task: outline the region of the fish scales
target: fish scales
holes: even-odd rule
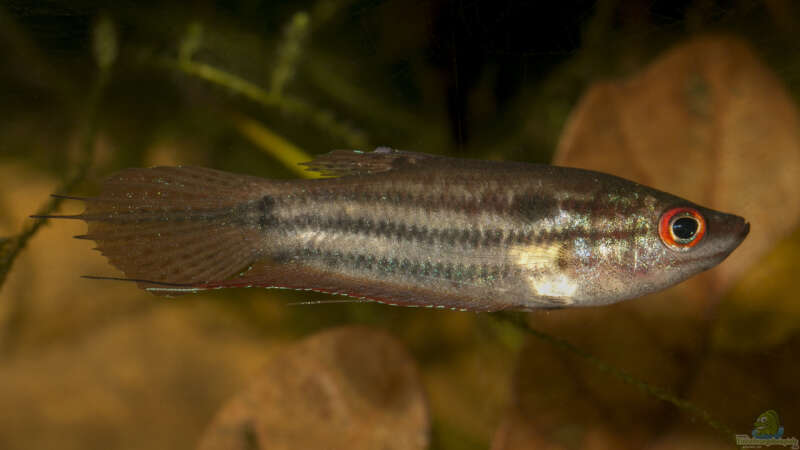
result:
[[[521,272],[518,266],[507,258],[507,248],[515,243],[528,242],[538,235],[513,212],[514,191],[508,187],[501,187],[492,180],[484,180],[478,175],[467,179],[453,180],[448,177],[426,177],[410,180],[388,178],[362,186],[337,179],[311,185],[302,196],[295,194],[297,186],[292,186],[289,193],[276,195],[271,232],[278,236],[269,240],[280,244],[273,250],[273,257],[282,263],[299,264],[364,280],[378,279],[404,289],[415,287],[472,298],[508,296],[520,284]]]
[[[129,169],[108,178],[99,197],[87,199],[87,210],[77,217],[89,223],[88,235],[111,262],[142,287],[158,294],[172,294],[224,287],[254,286],[317,290],[394,304],[483,311],[598,305],[636,297],[668,286],[721,262],[745,237],[750,226],[740,217],[713,211],[666,193],[613,176],[585,170],[521,163],[471,160],[383,149],[368,153],[336,151],[308,163],[308,167],[336,177],[316,180],[269,180],[199,168]]]

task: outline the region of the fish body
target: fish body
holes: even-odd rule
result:
[[[110,262],[150,292],[168,295],[216,288],[254,286],[310,290],[347,295],[391,304],[480,311],[602,305],[636,297],[665,288],[718,264],[744,240],[750,226],[740,217],[707,209],[675,196],[610,175],[586,170],[533,164],[462,159],[384,149],[369,153],[336,151],[308,163],[309,168],[335,177],[311,180],[270,180],[201,168],[163,167],[124,170],[106,179],[100,196],[88,199],[85,213],[75,217],[88,222],[88,235]]]

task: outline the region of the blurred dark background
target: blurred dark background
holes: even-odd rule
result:
[[[269,177],[291,178],[296,159],[340,148],[370,149],[380,146],[451,155],[548,163],[556,150],[564,125],[581,97],[593,83],[630,78],[667,49],[700,35],[728,34],[746,40],[784,86],[795,103],[800,95],[800,7],[790,0],[582,1],[281,1],[113,2],[11,0],[0,3],[0,235],[11,239],[32,223],[26,218],[47,201],[47,195],[74,181],[70,194],[92,195],[103,177],[117,169],[162,164],[200,165]],[[405,345],[419,369],[431,412],[431,448],[501,448],[493,438],[514,395],[511,381],[526,337],[513,329],[499,327],[485,315],[416,311],[361,303],[288,307],[286,303],[332,299],[317,294],[245,290],[218,292],[164,301],[125,285],[80,279],[79,274],[115,275],[88,242],[69,239],[85,232],[83,223],[56,223],[43,227],[13,264],[0,293],[0,448],[192,448],[223,403],[246,386],[276,351],[310,334],[336,325],[363,324],[390,332]],[[651,419],[664,427],[684,419],[682,412],[670,409]],[[703,429],[692,445],[721,444],[713,430]],[[574,428],[565,430],[564,448],[583,448]],[[750,410],[737,417],[737,431],[749,433]],[[111,62],[98,68],[97,46],[110,54]],[[81,204],[67,201],[59,212],[79,212]],[[601,434],[596,448],[621,442]],[[792,432],[800,435],[800,417],[794,417]],[[97,33],[101,25],[111,27],[112,34]],[[680,362],[684,354],[667,352]]]
[[[147,140],[169,133],[193,134],[192,125],[204,132],[209,153],[218,160],[252,159],[232,136],[214,127],[212,117],[228,108],[248,108],[312,154],[353,143],[320,133],[310,133],[298,120],[258,108],[196,80],[152,67],[153,58],[176,56],[193,23],[202,27],[194,57],[261,85],[268,85],[281,39],[294,14],[303,10],[311,15],[294,72],[285,89],[310,100],[338,120],[365,133],[365,143],[444,153],[478,155],[495,152],[520,159],[548,161],[568,112],[590,82],[631,73],[668,46],[691,35],[726,31],[747,36],[794,86],[798,70],[783,56],[795,46],[793,3],[774,1],[607,1],[524,2],[506,1],[359,2],[334,0],[314,2],[157,2],[149,5],[136,2],[6,2],[4,6],[4,105],[7,117],[54,108],[78,108],[95,74],[90,49],[91,27],[102,13],[113,19],[119,38],[119,55],[111,87],[103,105],[107,129],[127,134],[121,159],[130,165],[140,159]],[[5,155],[35,156],[42,164],[63,165],[51,152],[33,155],[16,146],[3,149]],[[53,126],[69,127],[72,114],[54,118]]]

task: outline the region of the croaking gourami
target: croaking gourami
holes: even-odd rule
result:
[[[86,212],[70,217],[88,222],[88,234],[79,237],[96,241],[97,247],[130,280],[152,293],[169,295],[228,287],[263,287],[321,291],[392,304],[479,311],[522,310],[608,304],[661,290],[720,263],[745,239],[750,225],[741,217],[711,210],[670,194],[611,175],[586,170],[534,164],[463,159],[380,148],[373,152],[335,151],[305,164],[329,177],[320,179],[272,180],[196,167],[161,167],[123,170],[107,178],[98,197],[85,198]]]

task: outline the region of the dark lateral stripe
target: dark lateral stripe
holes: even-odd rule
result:
[[[406,276],[424,281],[428,279],[436,279],[450,281],[458,283],[474,283],[479,282],[490,284],[497,281],[501,281],[511,276],[520,276],[520,269],[506,265],[488,264],[466,264],[458,262],[433,262],[399,257],[381,257],[366,253],[331,251],[314,248],[305,248],[297,252],[300,258],[308,262],[321,264],[329,269],[338,271],[345,270],[368,273],[387,277]],[[290,256],[286,254],[277,258],[289,260]]]
[[[421,210],[438,211],[445,210],[462,211],[477,211],[479,205],[486,209],[508,209],[508,205],[497,200],[485,199],[471,199],[442,192],[426,194],[420,194],[408,191],[394,190],[383,192],[372,191],[360,189],[354,189],[345,191],[337,190],[322,190],[310,191],[303,195],[293,195],[290,201],[308,205],[353,202],[367,206],[377,204],[399,206],[412,206]]]
[[[476,198],[470,198],[460,195],[454,195],[444,192],[434,192],[427,194],[422,194],[398,190],[382,192],[363,190],[344,191],[336,190],[314,190],[301,195],[293,194],[290,199],[285,198],[280,201],[286,205],[298,205],[311,207],[315,205],[354,202],[367,208],[378,204],[382,205],[405,206],[427,211],[452,211],[462,213],[494,212],[523,218],[532,222],[545,217],[552,217],[556,215],[561,203],[551,196],[544,196],[533,193],[515,193],[510,205],[505,193],[484,193]],[[578,210],[584,210],[593,205],[595,201],[581,200],[569,200],[569,207]]]
[[[326,217],[312,214],[303,214],[278,222],[277,227],[289,233],[297,231],[314,230],[383,238],[397,241],[418,242],[430,245],[443,244],[453,247],[460,246],[466,248],[491,247],[525,244],[531,242],[531,235],[512,230],[492,229],[484,231],[454,228],[435,228],[422,225],[393,222],[386,220],[374,220],[367,218],[355,218],[347,216]]]
[[[91,222],[101,222],[119,224],[141,224],[171,222],[177,223],[223,221],[229,225],[269,227],[274,226],[276,222],[273,212],[275,200],[268,195],[253,201],[246,202],[230,207],[208,209],[188,208],[183,205],[167,204],[163,205],[153,204],[142,205],[138,204],[132,208],[77,215],[69,217]]]
[[[210,221],[232,216],[231,210],[201,211],[169,210],[161,210],[157,208],[139,208],[127,211],[90,214],[80,214],[73,217],[89,222],[100,222],[120,224],[170,222]]]
[[[626,239],[640,232],[635,229],[610,232],[600,231],[586,231],[582,229],[564,229],[555,231],[535,230],[528,232],[495,228],[482,231],[472,229],[450,228],[436,228],[423,225],[394,222],[387,220],[375,220],[363,217],[358,218],[341,215],[335,217],[309,214],[302,214],[286,219],[276,220],[273,216],[272,221],[274,228],[288,234],[308,230],[357,235],[380,238],[402,242],[414,242],[430,245],[441,244],[452,247],[469,248],[488,248],[535,244],[560,241],[567,243],[579,237],[592,241],[608,238],[616,240]]]

